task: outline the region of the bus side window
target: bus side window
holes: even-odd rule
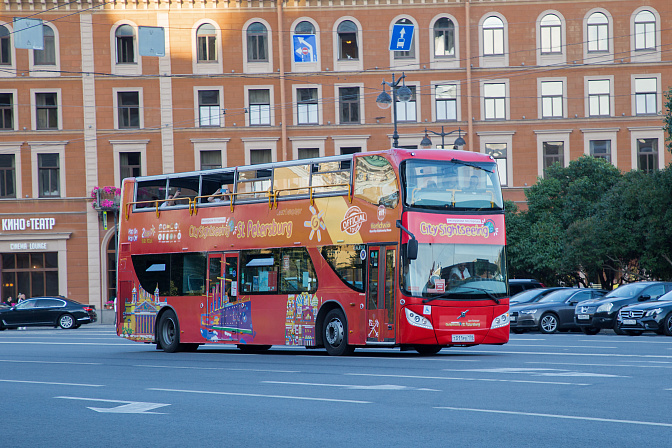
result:
[[[377,206],[382,205],[388,208],[396,208],[399,201],[399,184],[393,168],[389,161],[381,156],[374,155],[370,156],[365,156],[356,158],[355,174],[355,196]]]
[[[241,252],[240,270],[241,270],[240,285],[239,289],[245,293],[276,293],[278,289],[279,253],[279,249],[265,249],[263,250],[249,250]]]

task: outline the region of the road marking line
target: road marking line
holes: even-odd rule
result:
[[[672,341],[668,342],[669,341],[663,341],[645,340],[645,338],[641,338],[643,339],[634,340],[628,339],[627,340],[621,339],[618,340],[619,343],[636,343],[640,344],[644,343],[649,344],[672,344]],[[593,342],[595,341],[590,339],[587,339],[583,340],[579,340],[579,342]],[[651,337],[655,339],[655,336]]]
[[[27,363],[50,364],[57,364],[80,365],[104,365],[101,363],[95,363],[73,362],[68,362],[46,361],[41,361],[19,360],[14,360],[0,359],[0,362],[15,363]]]
[[[628,367],[651,368],[655,368],[672,369],[672,366],[658,365],[647,365],[625,364],[600,364],[578,363],[563,363],[541,362],[526,362],[526,364],[558,365],[583,366],[612,367]],[[636,360],[632,362],[637,362]]]
[[[50,382],[33,381],[21,380],[12,380],[0,379],[0,382],[17,383],[37,384],[54,385],[76,386],[89,387],[104,387],[104,385],[86,384],[72,383]]]
[[[586,372],[580,372],[562,369],[540,368],[492,368],[488,369],[442,369],[443,371],[454,372],[472,372],[485,373],[508,374],[527,374],[535,376],[552,376],[575,377],[594,377],[617,378],[630,378],[630,376],[625,376],[610,374],[602,374]]]
[[[552,347],[565,348],[579,348],[602,349],[617,349],[620,347],[602,346],[575,346],[555,345],[551,345],[543,344],[545,345],[535,344],[513,344],[507,343],[507,347],[541,347],[548,348]]]
[[[100,413],[124,413],[147,414],[164,414],[166,413],[148,412],[154,409],[161,407],[169,406],[169,404],[144,402],[125,401],[105,399],[100,399],[77,397],[60,396],[54,398],[63,399],[87,401],[94,401],[110,403],[120,403],[122,405],[111,408],[107,408],[87,407],[87,408]]]
[[[334,384],[314,383],[292,382],[270,381],[262,381],[262,383],[307,386],[330,387],[337,387],[356,390],[417,390],[426,391],[441,392],[441,390],[421,388],[397,385],[373,385],[369,386],[365,385],[354,385]]]
[[[472,381],[495,382],[518,383],[543,384],[558,385],[583,386],[589,386],[592,384],[582,383],[556,382],[546,381],[517,380],[497,379],[473,378],[449,377],[416,376],[412,375],[373,374],[357,373],[347,373],[345,375],[358,376],[387,377],[417,379],[451,380],[462,381]]]
[[[212,370],[235,371],[247,371],[258,372],[281,373],[301,373],[301,371],[277,370],[252,369],[232,368],[208,367],[193,367],[162,365],[134,365],[133,367],[157,368],[166,369],[176,369],[199,370]]]
[[[668,359],[672,359],[672,355],[633,355],[613,353],[604,354],[598,353],[573,353],[551,352],[533,352],[511,351],[500,351],[495,349],[491,351],[481,350],[471,350],[464,354],[513,354],[540,355],[563,356],[597,357],[604,357],[637,358],[645,358]]]
[[[534,413],[510,411],[481,409],[450,407],[435,407],[435,409],[439,409],[476,412],[502,414],[517,415],[537,417],[542,417],[577,420],[593,421],[615,423],[620,423],[642,425],[655,426],[672,427],[672,423],[648,422],[644,421],[626,420],[579,416],[575,416],[556,414],[550,414]]]
[[[269,398],[290,399],[295,400],[316,401],[337,402],[359,404],[370,404],[373,402],[354,400],[336,399],[292,396],[270,395],[262,394],[240,393],[209,391],[187,390],[156,388],[149,388],[146,390],[169,392],[175,392],[199,394],[228,395],[227,396],[255,397],[264,398]]]

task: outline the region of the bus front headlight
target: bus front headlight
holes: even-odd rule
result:
[[[509,325],[510,321],[509,317],[509,313],[508,312],[496,317],[493,321],[491,327],[491,329],[495,329],[503,327],[507,325]]]
[[[412,326],[414,326],[426,329],[433,330],[433,327],[430,321],[426,318],[418,314],[413,312],[409,309],[405,307],[405,312],[407,320]]]

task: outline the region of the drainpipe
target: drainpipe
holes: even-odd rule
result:
[[[471,32],[470,9],[470,0],[465,0],[466,42],[466,66],[467,86],[468,128],[467,132],[469,136],[468,140],[468,147],[469,151],[473,151],[473,142],[475,139],[473,132],[473,107],[472,100],[473,98],[472,93],[471,52],[471,38],[470,40]]]
[[[285,49],[284,40],[283,17],[283,0],[277,0],[278,44],[280,84],[280,99],[281,105],[280,109],[281,125],[282,155],[283,160],[290,160],[290,155],[286,152],[288,151],[287,144],[286,111],[285,73],[284,64],[284,53]]]

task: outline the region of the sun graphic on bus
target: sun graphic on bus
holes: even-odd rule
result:
[[[317,234],[317,241],[321,242],[321,229],[325,230],[326,228],[323,217],[324,212],[322,211],[318,214],[316,209],[312,205],[308,208],[312,214],[311,221],[304,221],[304,227],[312,229],[308,239],[312,240],[315,233]]]

